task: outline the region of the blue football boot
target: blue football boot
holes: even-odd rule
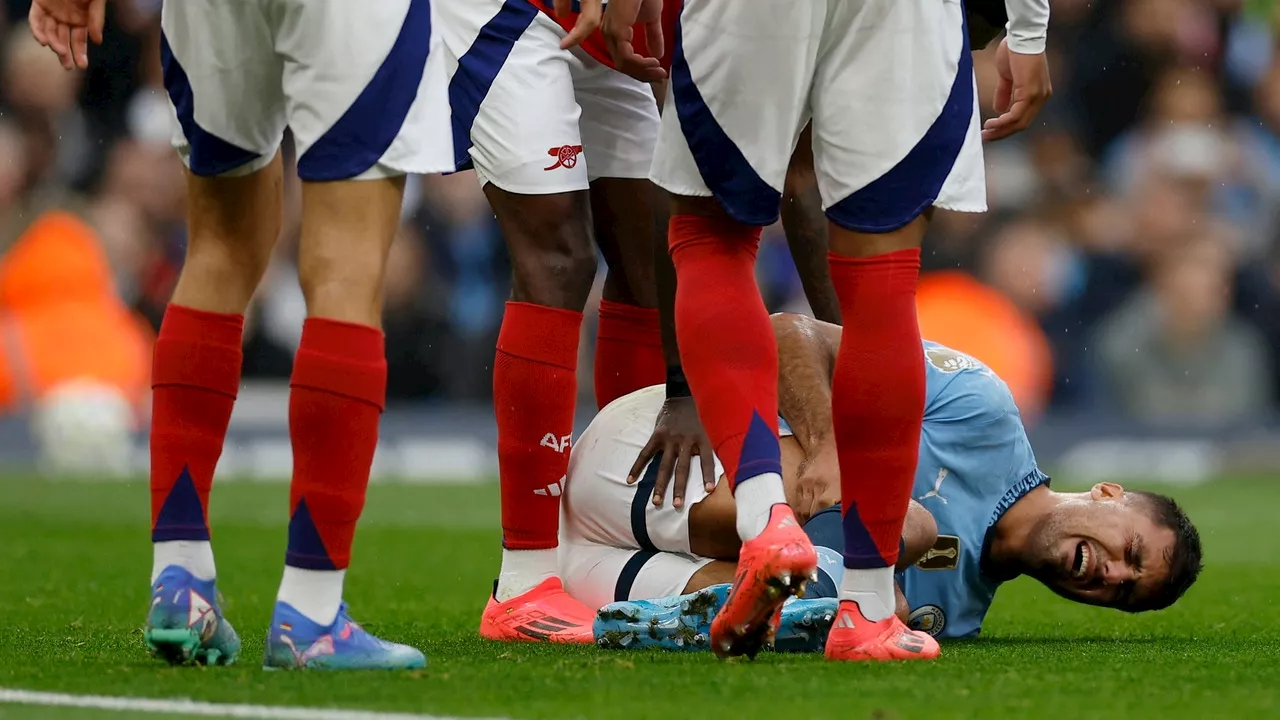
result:
[[[593,626],[597,646],[607,649],[660,648],[668,650],[704,650],[710,647],[710,623],[724,604],[731,586],[723,583],[687,595],[644,601],[615,602],[600,608]],[[836,613],[838,600],[830,598],[808,600],[792,598],[783,605],[772,648],[780,652],[821,652]]]
[[[315,669],[338,670],[380,669],[385,670],[414,669],[426,667],[426,659],[420,651],[409,646],[385,641],[371,634],[350,618],[346,604],[342,604],[333,623],[327,627],[320,626],[286,603],[277,600],[268,633],[263,669]]]
[[[828,634],[835,619],[839,603],[838,598],[817,598],[813,599],[791,598],[782,607],[780,621],[771,648],[777,652],[793,652],[816,653],[824,650]]]
[[[194,663],[213,665],[230,665],[237,659],[241,646],[240,639],[231,624],[223,617],[220,599],[213,580],[199,580],[184,568],[174,565],[165,568],[152,586],[151,602],[143,633],[144,642],[153,655],[175,665]]]
[[[716,613],[723,605],[729,592],[730,584],[711,586],[690,594],[653,600],[617,602],[601,607],[592,626],[597,646],[607,649],[625,649],[657,647],[668,650],[705,650],[710,648],[710,624]]]

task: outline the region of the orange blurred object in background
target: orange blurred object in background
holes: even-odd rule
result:
[[[971,355],[986,364],[1007,383],[1026,422],[1034,422],[1046,407],[1052,387],[1053,365],[1051,348],[1043,332],[1034,319],[1022,311],[1000,293],[963,272],[949,271],[927,274],[921,277],[917,297],[917,306],[922,337]]]
[[[81,379],[116,388],[136,406],[144,399],[149,381],[150,337],[115,293],[110,269],[93,229],[73,214],[52,211],[34,221],[0,259],[0,413],[13,412],[63,383]]]

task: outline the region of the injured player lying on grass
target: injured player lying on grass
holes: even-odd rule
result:
[[[910,626],[942,638],[976,636],[1000,583],[1021,575],[1032,576],[1068,600],[1135,612],[1168,607],[1194,582],[1202,562],[1198,532],[1172,499],[1103,482],[1080,494],[1054,492],[1038,467],[1010,391],[1004,382],[978,360],[938,344],[925,342],[927,393],[919,460],[898,569],[898,612]],[[664,396],[660,386],[619,398],[601,411],[573,448],[564,496],[560,564],[567,591],[589,606],[602,607],[596,622],[596,643],[606,647],[706,648],[710,622],[727,595],[739,546],[733,499],[716,463],[717,484],[708,494],[695,463],[680,507],[669,498],[651,498],[658,460],[652,461],[640,483],[627,484],[628,470],[650,433]],[[839,476],[831,437],[830,384],[841,328],[799,315],[774,315],[780,363],[779,396],[782,462],[787,499],[820,553],[820,579],[783,608],[776,640],[777,649],[820,651],[836,609],[844,542],[839,505]]]

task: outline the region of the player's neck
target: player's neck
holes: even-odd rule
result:
[[[1058,495],[1045,486],[1041,486],[1029,492],[1010,507],[996,524],[984,559],[984,565],[987,572],[998,579],[1003,580],[1011,579],[1021,574],[1025,565],[1023,555],[1034,528],[1040,523],[1058,502]]]

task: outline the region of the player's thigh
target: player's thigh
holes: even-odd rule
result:
[[[627,483],[630,470],[651,433],[665,398],[663,386],[653,386],[622,397],[605,407],[578,440],[571,454],[564,499],[564,531],[566,540],[683,553],[690,553],[690,520],[692,511],[707,495],[697,462],[690,471],[684,506],[674,508],[670,488],[662,506],[655,506],[652,497],[661,456],[652,459],[635,483]],[[717,474],[721,471],[717,460]]]
[[[821,195],[828,217],[841,228],[858,233],[887,233],[902,229],[934,205],[969,211],[985,210],[985,191],[972,59],[964,24],[964,10],[959,0],[868,0],[856,3],[833,3],[812,91],[814,160]]]
[[[433,12],[431,0],[363,0],[356,2],[301,0],[276,0],[270,21],[277,50],[282,59],[286,114],[297,145],[299,177],[312,182],[391,177],[402,174],[444,172],[454,168],[447,102],[447,58],[439,35],[433,32]]]
[[[652,599],[680,595],[691,578],[712,560],[664,552],[611,547],[602,545],[571,543],[560,547],[560,571],[567,590],[572,596],[594,609],[616,601]]]
[[[575,50],[570,68],[577,101],[581,109],[580,129],[589,179],[593,182],[599,178],[648,179],[660,122],[658,107],[650,85],[619,72],[597,61],[582,50]]]
[[[588,184],[579,120],[581,111],[574,94],[570,66],[572,55],[559,47],[565,32],[530,3],[493,0],[438,0],[445,42],[454,61],[449,89],[456,154],[464,164],[469,158],[482,183],[491,184],[505,192],[522,195],[548,195],[585,190]]]
[[[627,483],[627,476],[653,428],[665,398],[664,388],[657,386],[638,391],[617,399],[600,411],[574,443],[570,456],[562,505],[564,517],[562,532],[567,540],[626,547],[640,543],[633,517],[637,490],[636,485]]]
[[[674,35],[673,64],[651,176],[656,183],[679,196],[714,196],[733,219],[752,225],[768,225],[777,220],[782,189],[792,149],[808,115],[809,90],[821,36],[826,0],[686,0]]]
[[[247,175],[267,166],[276,154],[286,122],[282,87],[282,64],[276,55],[264,3],[253,0],[230,3],[219,0],[185,0],[162,5],[161,60],[164,84],[174,111],[172,142],[185,164],[197,176]]]

